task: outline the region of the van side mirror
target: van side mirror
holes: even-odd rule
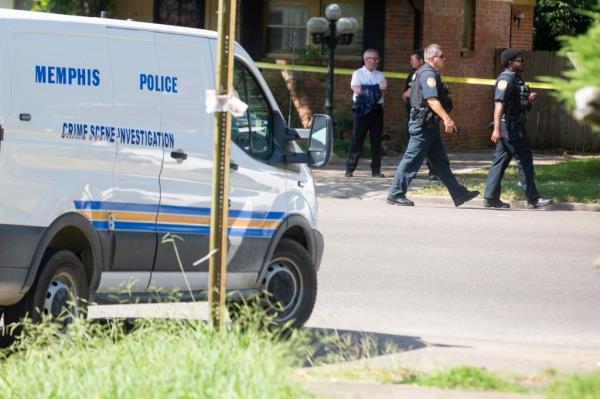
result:
[[[310,132],[308,144],[309,166],[318,167],[324,167],[329,161],[332,149],[333,134],[333,124],[330,116],[322,114],[313,115],[313,119]]]

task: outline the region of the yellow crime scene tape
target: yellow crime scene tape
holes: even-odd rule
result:
[[[491,79],[467,77],[447,76],[443,76],[443,81],[450,83],[456,83],[482,85],[486,85],[493,86],[497,80]],[[299,65],[295,65],[293,69],[298,72],[328,73],[327,67]],[[291,70],[291,65],[287,64],[278,64],[262,62],[256,62],[256,65],[260,68],[278,70]],[[550,83],[536,82],[528,83],[530,88],[554,90],[556,86]],[[405,79],[407,75],[406,73],[394,72],[384,72],[384,77],[391,78]],[[334,68],[334,74],[339,75],[352,75],[355,69],[345,68]]]

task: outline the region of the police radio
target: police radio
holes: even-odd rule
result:
[[[529,96],[531,92],[528,84],[524,83],[521,87],[520,100],[520,104],[523,109],[529,110],[531,106],[529,102]]]

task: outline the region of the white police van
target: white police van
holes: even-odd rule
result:
[[[0,308],[6,325],[28,314],[39,320],[40,313],[54,315],[71,306],[71,297],[103,303],[123,299],[114,292],[127,289],[127,299],[144,299],[157,290],[187,289],[172,245],[160,243],[165,234],[172,233],[184,239],[176,243],[193,294],[206,292],[208,281],[208,261],[193,267],[193,263],[207,254],[210,215],[214,116],[205,112],[205,92],[215,86],[216,32],[135,22],[0,10],[0,215]],[[331,120],[324,115],[314,116],[307,154],[295,143],[302,131],[288,128],[263,77],[247,53],[236,44],[234,85],[240,97],[250,107],[242,117],[234,117],[232,132],[229,219],[230,242],[227,287],[244,295],[266,290],[278,305],[278,321],[294,320],[297,326],[308,320],[316,299],[316,277],[323,251],[323,238],[316,228],[317,206],[314,184],[308,165],[325,165],[331,149]]]

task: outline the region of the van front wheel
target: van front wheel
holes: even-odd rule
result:
[[[304,247],[295,241],[287,239],[282,239],[274,253],[261,282],[258,295],[247,298],[229,298],[227,304],[230,320],[235,321],[244,318],[245,313],[257,307],[263,310],[279,325],[284,325],[288,323],[293,327],[301,327],[310,317],[316,300],[317,286],[317,277],[314,264],[309,254]]]
[[[304,247],[295,241],[283,238],[275,251],[261,282],[262,299],[261,303],[268,313],[272,315],[278,324],[284,324],[291,321],[293,327],[300,327],[308,320],[311,314],[316,300],[317,286],[317,279],[315,267],[309,254]]]
[[[83,266],[78,257],[69,250],[49,250],[44,257],[40,266],[41,270],[30,290],[20,302],[5,309],[5,324],[18,322],[24,317],[29,317],[35,322],[39,322],[44,318],[48,318],[62,325],[62,328],[66,328],[73,318],[85,315],[89,294],[89,290]]]

